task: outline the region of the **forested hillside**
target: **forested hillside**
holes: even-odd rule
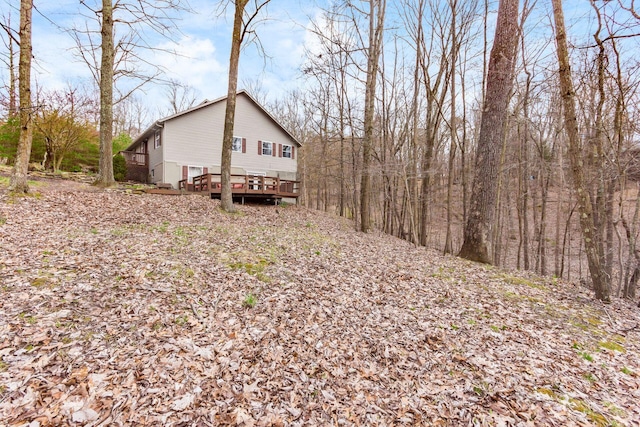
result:
[[[358,233],[351,221],[303,207],[241,206],[236,214],[221,213],[218,201],[199,196],[162,196],[145,194],[123,187],[107,190],[62,180],[31,182],[36,194],[18,197],[5,192],[7,179],[0,180],[0,418],[9,425],[293,425],[441,425],[630,426],[640,422],[639,398],[640,382],[640,314],[630,302],[618,299],[607,305],[593,299],[592,292],[578,283],[514,272],[461,260],[378,232]]]

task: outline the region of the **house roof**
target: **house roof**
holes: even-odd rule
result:
[[[162,118],[155,122],[134,140],[124,151],[129,151],[138,144],[152,135],[157,130],[162,128],[167,121],[183,116],[192,112],[227,100],[227,96],[224,96],[211,101],[206,100],[200,104],[178,113]],[[245,90],[238,91],[236,96],[245,96],[260,110],[278,127],[290,137],[292,141],[300,147],[302,144],[286,129],[259,103]]]

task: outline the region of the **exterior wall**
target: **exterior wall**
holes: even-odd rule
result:
[[[149,158],[149,182],[154,183],[170,182],[172,181],[167,181],[164,175],[163,160],[164,141],[164,137],[162,134],[161,140],[161,144],[158,148],[154,148],[154,136],[152,135],[146,142],[148,148]]]
[[[250,100],[244,96],[238,96],[236,110],[236,119],[234,127],[234,136],[246,138],[246,153],[232,153],[232,164],[251,172],[265,172],[267,176],[280,177],[286,179],[294,179],[297,175],[297,168],[298,148],[288,135],[283,131]],[[258,141],[268,141],[276,144],[286,144],[294,146],[294,159],[278,157],[277,152],[275,157],[258,155]],[[288,173],[288,177],[284,177],[283,173]]]
[[[170,183],[176,188],[182,176],[182,166],[197,166],[206,167],[210,173],[219,173],[226,101],[221,101],[166,121],[162,133],[162,144],[160,152],[164,151],[164,182]],[[286,133],[269,118],[247,97],[241,94],[237,98],[234,131],[234,136],[246,138],[246,153],[234,152],[232,156],[232,174],[245,174],[249,172],[264,173],[268,176],[294,180],[297,178],[297,166],[298,148]],[[268,141],[277,144],[286,144],[294,146],[294,159],[278,157],[278,153],[274,156],[258,155],[258,141]],[[153,141],[150,141],[150,166],[154,167],[154,157]]]

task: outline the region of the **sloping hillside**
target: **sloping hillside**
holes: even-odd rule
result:
[[[35,421],[43,425],[404,425],[637,425],[640,421],[640,316],[633,304],[619,300],[606,307],[593,300],[590,292],[575,285],[519,275],[443,256],[389,236],[354,232],[352,223],[300,207],[242,206],[239,214],[227,215],[218,210],[218,202],[197,196],[172,197],[90,189],[79,184],[62,192],[44,183],[39,197],[12,198],[0,190],[0,424],[19,425]]]

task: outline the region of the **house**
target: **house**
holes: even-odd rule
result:
[[[138,181],[154,183],[161,187],[193,191],[208,191],[213,198],[220,195],[220,164],[226,100],[226,96],[212,101],[208,101],[180,113],[158,120],[138,137],[133,142],[123,153],[127,162],[127,178]],[[297,155],[301,144],[270,114],[253,98],[245,91],[237,92],[231,168],[233,194],[238,197],[283,198],[296,198],[298,194],[297,167]]]

